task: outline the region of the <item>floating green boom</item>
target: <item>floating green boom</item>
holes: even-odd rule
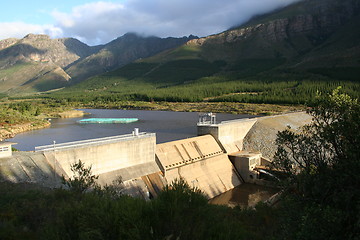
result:
[[[78,121],[78,123],[130,123],[138,121],[138,118],[89,118],[87,119],[83,119]]]

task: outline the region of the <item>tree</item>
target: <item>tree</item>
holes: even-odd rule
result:
[[[302,128],[299,133],[290,129],[278,133],[277,141],[278,147],[273,165],[287,174],[283,186],[290,192],[290,196],[301,209],[297,216],[297,227],[294,231],[304,238],[311,236],[321,238],[335,238],[340,234],[346,238],[352,239],[359,235],[360,231],[360,127],[360,106],[358,100],[340,92],[341,88],[337,88],[330,94],[326,96],[319,95],[308,111],[313,117],[313,122]],[[327,225],[329,231],[322,231],[318,230]]]
[[[71,178],[67,179],[66,180],[64,176],[62,176],[62,183],[66,186],[72,191],[76,192],[77,193],[83,193],[89,189],[98,187],[96,181],[98,178],[98,176],[92,175],[91,166],[90,166],[86,168],[84,163],[79,160],[78,162],[71,165],[71,171],[73,172],[73,176]]]

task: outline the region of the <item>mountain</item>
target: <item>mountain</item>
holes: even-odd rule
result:
[[[142,37],[134,33],[128,33],[120,37],[105,45],[100,51],[85,58],[81,59],[65,70],[72,76],[74,82],[78,82],[92,76],[102,73],[110,71],[125,65],[138,59],[149,57],[165,50],[177,47],[192,39],[196,39],[196,37],[192,36],[180,38],[176,38]]]
[[[74,38],[52,39],[46,35],[41,35],[29,34],[22,39],[17,39],[13,38],[0,41],[0,92],[9,94],[18,93],[45,91],[68,86],[92,76],[112,70],[131,62],[137,59],[153,55],[167,49],[176,47],[183,44],[194,37],[173,38],[141,37],[135,34],[127,34],[107,44],[98,46],[91,47]]]
[[[40,91],[47,90],[67,85],[71,78],[63,69],[65,67],[77,60],[93,53],[96,48],[90,47],[83,43],[73,38],[53,39],[46,35],[41,35],[29,34],[22,39],[7,39],[0,41],[0,92],[16,92],[20,91],[24,92],[36,90]]]
[[[254,18],[245,24],[222,33],[190,41],[185,45],[164,56],[160,56],[159,59],[178,60],[177,51],[187,55],[188,59],[201,59],[208,62],[223,61],[229,65],[235,66],[245,61],[266,60],[278,62],[288,67],[302,68],[359,66],[360,46],[360,2],[356,0],[305,0],[274,12]]]
[[[354,63],[353,58],[357,58],[359,53],[359,22],[360,2],[356,0],[305,0],[268,14],[255,18],[242,26],[219,34],[196,40],[189,42],[188,45],[201,48],[201,57],[211,61],[220,59],[229,62],[239,61],[239,59],[284,59],[290,64],[296,65],[296,67],[314,67],[314,64],[319,67],[327,67],[330,60],[337,66],[346,65],[350,62]],[[327,60],[324,62],[318,61],[320,59]]]
[[[267,102],[282,102],[279,96],[286,96],[289,103],[303,102],[310,97],[314,96],[317,90],[332,89],[339,84],[346,86],[349,91],[358,96],[360,91],[359,85],[360,79],[360,0],[304,0],[264,15],[255,17],[245,24],[211,36],[190,40],[180,47],[163,52],[145,59],[141,59],[116,70],[89,79],[68,90],[81,94],[81,90],[90,91],[93,95],[104,96],[106,92],[117,95],[111,99],[126,100],[204,101],[221,97],[221,100]]]
[[[90,94],[96,97],[111,95],[111,99],[125,100],[206,101],[214,99],[228,101],[281,102],[280,96],[286,96],[291,103],[304,102],[306,97],[314,96],[317,90],[332,89],[339,85],[344,85],[346,89],[357,96],[359,92],[360,60],[360,2],[356,0],[303,0],[273,12],[255,17],[243,25],[237,26],[223,32],[202,38],[193,37],[173,38],[142,37],[132,33],[126,34],[105,45],[90,47],[74,39],[51,39],[45,35],[29,35],[22,39],[7,39],[0,42],[0,92],[33,91],[44,91],[66,86],[62,93],[70,92],[86,96]]]

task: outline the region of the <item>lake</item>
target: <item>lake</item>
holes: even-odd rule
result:
[[[33,151],[36,146],[53,144],[53,140],[59,143],[111,136],[133,133],[134,128],[139,128],[139,132],[147,132],[156,133],[157,143],[161,143],[171,141],[197,136],[197,129],[196,125],[198,121],[199,114],[195,112],[182,112],[160,111],[130,110],[89,109],[80,109],[90,114],[80,118],[56,119],[52,119],[50,127],[43,129],[22,133],[9,140],[18,144],[14,147],[22,151]],[[76,122],[84,118],[124,118],[139,118],[138,122],[123,124],[82,124]],[[217,122],[236,119],[254,117],[250,115],[217,114]]]

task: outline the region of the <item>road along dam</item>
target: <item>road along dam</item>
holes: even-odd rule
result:
[[[175,179],[182,178],[192,186],[201,189],[208,198],[212,198],[237,186],[244,182],[257,182],[260,174],[256,167],[267,165],[271,159],[269,148],[274,150],[276,133],[290,126],[294,128],[301,126],[311,121],[311,117],[303,112],[284,115],[237,120],[217,123],[212,114],[209,121],[203,116],[198,124],[198,137],[191,138],[159,144],[156,144],[156,133],[140,133],[136,130],[132,134],[95,139],[36,147],[35,152],[16,152],[0,157],[0,179],[4,181],[34,183],[49,187],[61,187],[61,176],[68,178],[73,176],[70,166],[80,160],[87,166],[91,166],[93,174],[99,176],[98,181],[100,185],[111,184],[117,180],[122,180],[123,193],[145,198],[156,197],[166,184],[171,184]],[[263,149],[265,153],[265,157],[261,154]]]

